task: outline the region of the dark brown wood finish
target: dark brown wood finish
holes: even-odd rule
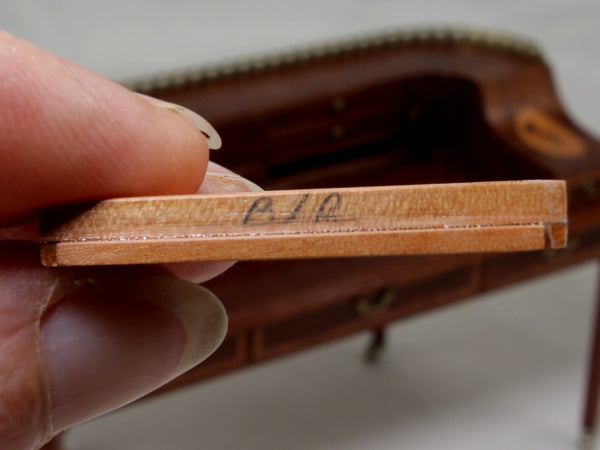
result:
[[[597,422],[598,404],[600,392],[600,287],[599,285],[597,294],[595,315],[593,325],[593,331],[590,344],[590,361],[587,382],[586,398],[587,400],[584,408],[583,419],[584,445],[592,446],[597,427]]]
[[[568,249],[503,255],[332,259],[314,261],[244,262],[206,285],[222,299],[230,315],[230,338],[210,360],[163,389],[168,389],[368,329],[382,329],[386,323],[467,299],[475,294],[543,274],[600,256],[600,143],[572,122],[560,104],[549,68],[540,55],[514,47],[490,44],[489,40],[465,39],[452,35],[415,39],[346,52],[163,88],[154,88],[148,93],[188,107],[205,116],[221,133],[225,147],[214,155],[214,159],[269,189],[474,181],[531,178],[567,179],[570,205],[569,225],[571,234]],[[600,332],[595,334],[584,427],[587,432],[595,430]]]
[[[484,34],[478,36],[434,32],[411,39],[398,39],[312,57],[286,59],[225,70],[217,77],[199,74],[187,82],[145,86],[146,93],[186,106],[205,116],[221,134],[225,146],[214,154],[214,160],[269,189],[353,186],[545,178],[567,179],[569,198],[570,245],[564,250],[513,254],[354,258],[241,263],[205,285],[222,299],[230,317],[230,331],[224,345],[209,360],[163,388],[161,392],[365,330],[382,330],[387,323],[471,298],[475,294],[534,277],[600,256],[600,143],[572,122],[562,107],[555,90],[549,68],[540,55],[520,42],[495,42]],[[588,433],[596,430],[600,336],[596,323],[584,427]]]

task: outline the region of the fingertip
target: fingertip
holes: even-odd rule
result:
[[[0,164],[3,168],[0,178],[0,219],[25,214],[54,204],[122,196],[184,194],[195,192],[202,181],[208,160],[208,148],[205,136],[184,117],[154,106],[120,85],[104,78],[6,33],[0,35],[0,117]]]
[[[210,123],[200,115],[193,111],[180,105],[168,102],[139,93],[135,93],[141,98],[145,100],[154,106],[163,109],[181,116],[189,122],[203,134],[206,140],[208,148],[212,150],[217,150],[222,146],[222,141],[218,133]]]
[[[243,192],[262,191],[260,187],[251,181],[238,175],[231,171],[213,162],[209,162],[206,175],[204,181],[197,193],[204,194],[217,194]],[[217,276],[234,265],[236,261],[225,261],[209,262],[206,261],[202,262],[188,262],[172,263],[164,265],[176,276],[197,283],[201,283]]]
[[[150,277],[143,276],[124,286],[118,279],[112,284],[108,279],[85,285],[59,301],[50,309],[42,322],[41,336],[51,402],[50,409],[52,433],[57,432],[122,406],[148,393],[201,362],[219,346],[225,335],[227,327],[227,316],[219,300],[207,290],[191,283],[167,276]]]
[[[232,267],[237,262],[233,261],[206,261],[204,262],[182,262],[165,264],[165,266],[174,276],[191,282],[199,284],[214,278]]]

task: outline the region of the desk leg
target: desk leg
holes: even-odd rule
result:
[[[598,402],[600,391],[600,282],[597,281],[598,284],[597,289],[594,321],[592,335],[591,348],[589,360],[588,378],[583,423],[583,433],[581,447],[585,449],[593,449],[595,442],[597,424]]]
[[[385,331],[383,327],[379,327],[375,329],[374,328],[371,340],[367,349],[365,357],[367,363],[372,364],[376,364],[379,360],[384,349],[385,345]]]

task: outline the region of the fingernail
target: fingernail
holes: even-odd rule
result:
[[[90,283],[56,303],[45,316],[41,328],[42,342],[49,390],[52,433],[57,432],[122,406],[150,392],[191,368],[209,356],[223,340],[227,326],[226,314],[219,300],[207,290],[192,283],[175,278],[160,277],[135,280],[120,286]]]
[[[157,107],[162,108],[180,115],[189,121],[198,129],[203,133],[206,138],[209,149],[214,150],[221,148],[222,144],[221,138],[215,129],[208,121],[198,114],[185,107],[172,103],[161,100],[143,94],[135,93]]]
[[[260,192],[264,191],[261,187],[249,180],[237,174],[229,172],[207,172],[204,179],[203,186],[203,192],[209,191],[213,191],[217,193],[238,192],[250,191],[255,192]]]

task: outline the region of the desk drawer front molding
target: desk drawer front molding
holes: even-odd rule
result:
[[[361,331],[380,327],[392,321],[451,303],[459,299],[473,294],[479,289],[481,282],[480,272],[476,266],[467,266],[451,270],[425,281],[420,281],[400,287],[390,287],[367,294],[357,296],[286,318],[267,323],[254,330],[252,347],[251,351],[253,360],[257,361],[277,356]]]

